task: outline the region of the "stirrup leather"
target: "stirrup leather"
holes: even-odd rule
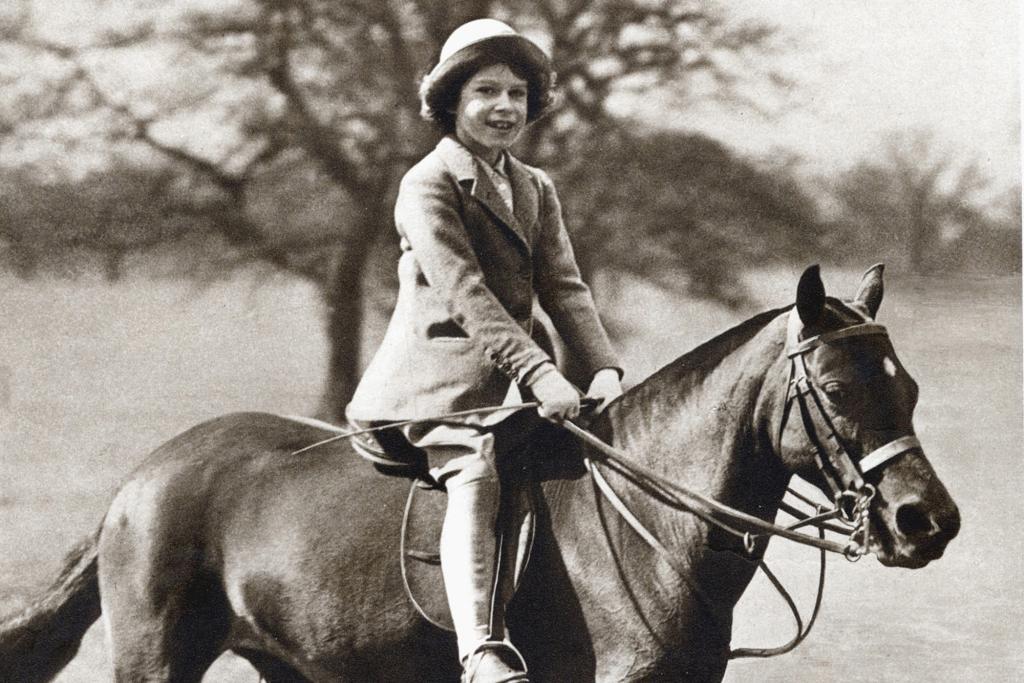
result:
[[[507,640],[490,640],[486,639],[479,642],[470,652],[463,661],[464,670],[461,679],[461,683],[529,683],[526,663],[518,649]],[[478,680],[476,676],[478,666],[486,652],[495,650],[508,652],[514,655],[521,671],[510,673],[500,678],[486,681]]]

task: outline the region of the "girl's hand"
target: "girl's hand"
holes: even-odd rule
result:
[[[613,400],[623,394],[618,371],[613,368],[603,368],[595,374],[588,389],[587,395],[592,398],[601,399],[595,410],[595,414],[601,411]]]
[[[538,413],[544,418],[556,423],[574,419],[579,416],[580,410],[579,392],[553,365],[544,371],[529,386],[535,398],[542,404],[538,408]]]

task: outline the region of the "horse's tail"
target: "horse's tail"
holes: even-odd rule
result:
[[[48,590],[20,613],[0,621],[0,682],[32,683],[50,681],[75,656],[82,638],[91,624],[99,618],[101,611],[97,566],[98,532],[79,543],[66,557],[63,569]]]

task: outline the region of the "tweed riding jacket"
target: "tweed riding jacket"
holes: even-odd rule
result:
[[[436,416],[452,411],[501,404],[512,380],[526,386],[553,367],[544,364],[551,359],[531,338],[534,293],[580,366],[591,374],[602,368],[618,366],[586,283],[582,281],[563,221],[559,200],[548,174],[506,155],[515,211],[509,209],[478,159],[453,136],[447,136],[402,178],[394,219],[401,238],[398,299],[383,342],[364,374],[346,414],[360,421],[414,419]]]

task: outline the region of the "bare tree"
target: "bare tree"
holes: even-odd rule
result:
[[[95,136],[146,168],[170,169],[171,181],[154,182],[148,190],[161,215],[153,230],[131,229],[117,238],[91,233],[78,241],[105,255],[109,275],[115,275],[127,256],[172,241],[209,244],[204,261],[221,270],[258,261],[316,284],[327,305],[331,352],[320,414],[337,419],[357,381],[363,293],[369,256],[382,235],[391,235],[391,211],[397,180],[435,141],[434,133],[417,117],[416,82],[436,58],[443,38],[459,23],[481,16],[503,17],[550,47],[565,97],[560,112],[532,128],[524,154],[571,178],[587,169],[586,143],[610,134],[616,124],[606,109],[611,96],[670,85],[682,92],[700,74],[719,97],[740,97],[742,75],[763,68],[757,56],[772,47],[773,30],[757,24],[729,22],[724,6],[663,0],[550,0],[433,2],[428,0],[241,0],[218,8],[169,5],[156,13],[141,6],[130,17],[95,33],[87,42],[41,32],[29,0],[4,23],[4,44],[56,63],[45,107],[11,116],[2,129],[8,138],[41,134],[25,121],[97,116]],[[140,77],[131,60],[158,52],[161,72]],[[9,251],[19,249],[19,230],[0,226]],[[587,239],[580,251],[603,249],[601,240]],[[303,211],[303,204],[318,204],[318,212]],[[655,240],[672,233],[659,226]]]
[[[894,250],[904,255],[908,266],[914,272],[923,273],[934,267],[944,242],[985,219],[978,195],[988,185],[976,162],[960,162],[951,151],[940,148],[933,135],[927,132],[917,131],[909,133],[892,133],[887,138],[880,158],[859,163],[841,178],[835,189],[843,212],[837,237],[845,242],[854,242],[856,250],[874,249],[876,258]]]

